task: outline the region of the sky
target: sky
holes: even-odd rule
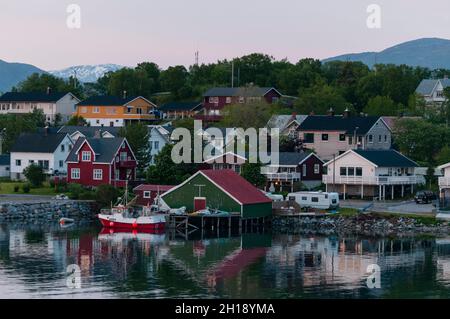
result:
[[[450,39],[450,1],[445,0],[241,0],[28,0],[0,0],[0,59],[10,62],[30,63],[45,70],[56,70],[75,65],[112,63],[134,67],[138,62],[151,61],[165,68],[171,65],[192,65],[195,60],[195,52],[199,50],[199,63],[209,63],[257,52],[269,54],[278,59],[286,58],[292,62],[308,57],[321,59],[341,54],[368,51],[379,51],[399,43],[424,37],[437,37]],[[81,28],[69,28],[67,8],[71,3],[80,7]],[[380,9],[380,28],[367,28],[367,20],[370,14],[366,11],[370,4],[377,4]]]

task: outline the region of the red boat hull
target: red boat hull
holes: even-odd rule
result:
[[[110,228],[120,230],[131,230],[129,231],[135,230],[140,231],[159,230],[163,230],[165,227],[165,223],[140,224],[136,224],[124,223],[115,221],[111,221],[100,218],[99,219],[103,227],[108,228]]]

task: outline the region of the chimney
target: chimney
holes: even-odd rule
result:
[[[334,110],[331,106],[330,109],[328,111],[328,115],[330,116],[334,116],[335,114]]]
[[[94,134],[94,138],[98,139],[102,138],[102,131],[103,130],[100,129],[96,130]]]
[[[44,129],[44,136],[48,136],[49,127],[47,126],[45,126]]]
[[[343,117],[345,118],[349,118],[351,114],[351,113],[348,107],[344,110]]]
[[[125,89],[123,92],[123,99],[126,99],[127,97],[127,92]]]
[[[51,91],[51,87],[47,87],[47,92],[46,90],[47,95],[50,95]]]

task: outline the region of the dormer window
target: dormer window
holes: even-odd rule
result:
[[[82,154],[82,161],[85,162],[90,162],[91,160],[91,152],[87,151],[83,151]]]

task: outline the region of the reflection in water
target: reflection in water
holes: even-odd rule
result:
[[[178,239],[169,234],[129,233],[112,233],[88,224],[63,230],[57,225],[22,225],[6,224],[0,226],[0,298],[32,297],[88,298],[129,297],[156,298],[178,297],[205,298],[225,297],[236,298],[321,298],[336,297],[345,298],[450,297],[450,240],[390,239],[381,240],[356,238],[306,237],[295,235],[249,234],[228,238],[199,238],[190,240]],[[81,270],[82,289],[69,289],[66,285],[66,267],[71,264],[77,264]],[[381,289],[370,289],[366,288],[367,266],[377,263],[381,268]]]

